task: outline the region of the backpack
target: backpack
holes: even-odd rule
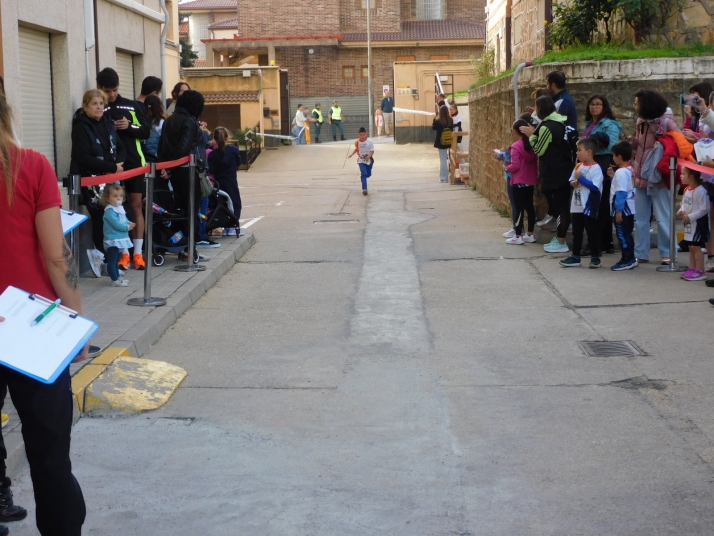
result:
[[[451,147],[453,139],[453,132],[452,128],[444,127],[441,133],[440,138],[440,144],[443,146]]]

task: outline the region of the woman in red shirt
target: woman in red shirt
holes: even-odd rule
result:
[[[36,293],[53,300],[60,298],[64,305],[81,313],[81,301],[78,276],[71,252],[63,235],[60,214],[61,199],[56,175],[47,159],[35,151],[18,148],[13,138],[10,108],[4,95],[0,93],[0,230],[0,249],[13,252],[14,262],[4,264],[0,272],[0,294],[12,285],[30,293]],[[85,516],[85,506],[81,488],[72,474],[69,454],[73,407],[69,366],[52,385],[47,385],[0,365],[0,388],[8,388],[22,424],[22,432],[34,490],[37,526],[41,535],[79,536]],[[74,361],[87,359],[86,346]]]

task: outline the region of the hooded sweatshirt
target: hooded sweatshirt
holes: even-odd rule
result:
[[[543,120],[533,135],[529,139],[531,145],[539,158],[539,176],[543,190],[554,190],[568,184],[573,169],[573,165],[570,147],[566,138],[566,117],[557,112],[553,112]]]

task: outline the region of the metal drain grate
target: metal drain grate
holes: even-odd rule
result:
[[[336,216],[334,217],[341,216],[347,216],[351,215],[351,213],[343,212],[339,212],[337,213],[328,213],[325,215],[330,216]]]
[[[313,222],[315,224],[348,224],[359,223],[359,220],[318,220]]]
[[[586,355],[593,357],[605,357],[628,356],[641,356],[646,355],[633,341],[584,341],[578,343]]]

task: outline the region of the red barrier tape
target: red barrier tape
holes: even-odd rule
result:
[[[118,173],[103,175],[99,176],[81,177],[81,186],[89,186],[103,184],[111,182],[121,181],[130,178],[146,174],[150,171],[150,166],[148,165],[142,167]],[[185,164],[189,162],[189,156],[175,160],[156,164],[156,169],[159,170],[176,167]]]
[[[709,167],[701,165],[691,161],[680,159],[678,159],[678,166],[681,166],[710,175],[714,175],[714,168]]]

